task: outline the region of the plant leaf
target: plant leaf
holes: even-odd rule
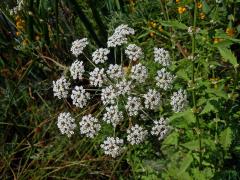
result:
[[[191,164],[193,160],[193,158],[191,154],[190,155],[190,151],[184,158],[181,163],[180,168],[178,174],[179,175],[180,175],[186,171],[187,169]]]
[[[168,21],[163,21],[160,23],[164,26],[171,27],[178,29],[183,29],[184,30],[189,28],[184,24],[179,22],[179,21],[174,20],[170,20]]]
[[[220,133],[220,144],[225,151],[227,151],[229,148],[232,142],[232,131],[230,127],[227,128],[223,131]]]
[[[221,55],[224,59],[229,61],[234,67],[235,68],[236,68],[240,65],[237,63],[237,58],[235,56],[232,52],[232,51],[226,48],[224,48],[218,47],[218,49]]]

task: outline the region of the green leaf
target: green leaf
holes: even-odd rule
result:
[[[223,131],[220,133],[220,137],[219,141],[220,139],[220,144],[225,151],[227,151],[229,148],[232,142],[232,131],[230,127],[227,128]]]
[[[172,116],[168,119],[170,119],[170,123],[176,127],[182,128],[186,128],[191,124],[196,122],[196,119],[191,109],[187,109],[186,111],[182,112],[176,113]]]
[[[237,63],[237,58],[235,56],[232,52],[232,51],[226,48],[224,48],[218,47],[218,49],[221,55],[224,59],[229,61],[234,67],[235,68],[236,68],[240,65]]]
[[[179,175],[183,174],[185,171],[186,173],[186,171],[191,164],[193,160],[193,158],[190,152],[184,157],[184,158],[181,162],[181,163],[178,174]]]
[[[165,138],[163,142],[164,145],[177,145],[178,144],[178,140],[179,134],[176,132],[174,132],[172,133]]]
[[[199,141],[197,140],[193,140],[188,142],[180,145],[182,145],[182,146],[190,150],[198,150],[199,148]]]
[[[168,21],[163,21],[160,23],[164,26],[171,27],[178,29],[183,29],[184,30],[189,28],[184,24],[179,22],[179,21],[174,20],[170,20]]]
[[[200,115],[207,114],[210,112],[217,112],[217,109],[209,102],[211,101],[208,101],[205,106],[201,113],[200,114]]]
[[[187,72],[185,70],[181,69],[178,71],[176,72],[178,73],[176,73],[178,77],[179,77],[185,80],[185,81],[189,81],[190,79],[188,76]]]

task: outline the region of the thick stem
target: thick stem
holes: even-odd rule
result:
[[[201,171],[202,167],[202,140],[200,127],[200,123],[198,115],[196,109],[197,109],[196,104],[196,93],[194,87],[195,89],[195,56],[196,42],[195,38],[197,17],[197,2],[198,1],[194,0],[195,5],[194,6],[194,15],[193,26],[192,45],[192,81],[193,89],[192,93],[193,105],[193,109],[196,117],[197,125],[199,132],[198,131],[199,147],[199,168]]]

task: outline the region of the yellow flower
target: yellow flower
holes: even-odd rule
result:
[[[198,1],[197,6],[200,10],[201,9],[203,5],[201,4],[203,3],[199,2]]]
[[[159,32],[163,32],[164,31],[161,25],[158,27]]]
[[[232,37],[233,35],[234,37],[235,32],[234,28],[228,28],[227,27],[226,32],[227,35]]]
[[[186,7],[178,7],[178,13],[180,14],[184,14],[182,13],[186,12]]]
[[[201,20],[205,19],[206,15],[205,14],[201,12],[199,15],[199,16]]]
[[[150,32],[149,35],[151,37],[155,37],[155,32]]]
[[[36,35],[35,38],[36,41],[38,41],[42,38],[38,35]]]
[[[18,31],[17,31],[16,34],[16,36],[18,36],[22,33]]]
[[[179,3],[180,1],[181,0],[176,0],[176,3]]]
[[[214,44],[218,43],[222,41],[222,39],[218,38],[213,38],[213,42]]]
[[[28,39],[24,39],[22,42],[23,45],[25,46],[29,44],[29,40]]]

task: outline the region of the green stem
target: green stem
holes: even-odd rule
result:
[[[202,140],[200,127],[200,123],[198,115],[196,109],[197,109],[196,104],[196,93],[194,87],[195,89],[195,52],[196,46],[195,33],[197,18],[197,2],[198,1],[194,0],[195,5],[194,6],[194,13],[193,28],[192,45],[192,79],[193,89],[192,93],[193,105],[193,109],[196,117],[197,125],[199,132],[198,131],[199,147],[199,168],[201,171],[202,167]]]
[[[160,0],[160,7],[164,15],[165,20],[168,20],[167,15],[165,11],[164,5],[162,1],[163,0]]]

